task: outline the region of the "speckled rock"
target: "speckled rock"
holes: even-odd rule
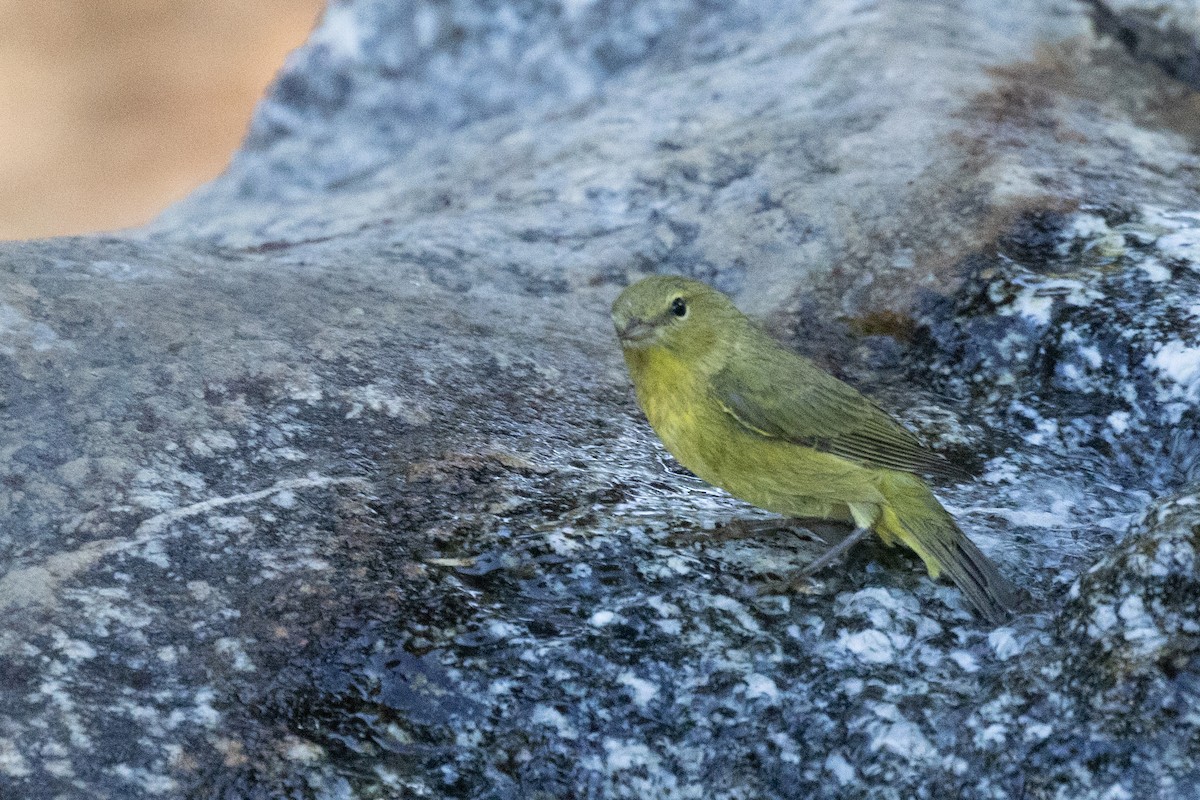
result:
[[[1098,30],[1115,37],[1136,57],[1155,64],[1174,77],[1195,87],[1200,86],[1200,4],[1193,0],[1091,0]]]
[[[990,252],[976,254],[966,261],[967,279],[950,302],[938,297],[925,315],[929,367],[940,375],[944,391],[971,399],[972,405],[991,425],[1056,454],[1096,464],[1095,469],[1120,480],[1159,487],[1184,484],[1200,477],[1200,418],[1197,414],[1200,386],[1200,274],[1196,267],[1200,241],[1200,215],[1190,212],[1169,213],[1155,207],[1125,208],[1067,213],[1039,212],[1023,216]]]
[[[1193,492],[1154,503],[1117,549],[1096,564],[1071,588],[1061,624],[1063,637],[1091,643],[1072,655],[1070,665],[1078,680],[1098,692],[1095,705],[1101,710],[1113,705],[1133,712],[1119,722],[1130,729],[1171,727],[1178,734],[1178,724],[1197,726],[1200,718],[1195,712],[1196,662],[1200,647],[1200,573],[1197,569],[1197,550],[1200,546],[1200,499]],[[1138,709],[1138,700],[1166,698],[1163,689],[1144,685],[1181,678],[1177,702]]]
[[[1200,797],[1200,766],[1196,759],[1197,702],[1200,698],[1197,617],[1199,599],[1196,564],[1200,502],[1193,490],[1153,503],[1122,543],[1091,568],[1069,590],[1061,614],[1050,632],[1025,641],[1020,653],[1021,676],[988,689],[993,699],[973,712],[967,723],[996,758],[996,774],[1006,774],[1031,797]]]
[[[945,798],[1174,798],[1198,796],[1192,486],[1200,452],[1200,180],[1197,92],[1094,23],[1089,6],[1072,2],[710,2],[698,0],[383,2],[334,2],[308,43],[290,59],[226,174],[142,231],[0,246],[0,797],[33,798]],[[723,287],[779,337],[854,382],[979,476],[937,491],[971,537],[1031,594],[1023,616],[990,630],[910,555],[867,543],[805,591],[779,589],[831,530],[782,529],[738,539],[729,521],[767,517],[698,482],[664,455],[634,405],[606,312],[621,286],[650,271],[684,272]]]

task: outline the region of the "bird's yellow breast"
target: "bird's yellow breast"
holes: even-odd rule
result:
[[[719,472],[704,444],[714,433],[711,403],[707,397],[707,390],[694,371],[663,349],[649,348],[645,350],[627,352],[626,356],[638,399],[651,425],[669,451],[686,467],[703,479],[720,485]]]
[[[840,458],[774,438],[764,437],[738,423],[712,395],[708,378],[662,349],[650,348],[625,353],[639,402],[654,430],[672,455],[701,479],[759,507],[792,516],[843,517],[846,502],[880,500],[870,472]]]

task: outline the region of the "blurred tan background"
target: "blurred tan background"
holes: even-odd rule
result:
[[[0,239],[27,238],[113,229],[141,224],[222,170],[245,133],[252,109],[289,52],[305,40],[325,3],[321,0],[0,0]]]

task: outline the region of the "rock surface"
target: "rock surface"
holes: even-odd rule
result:
[[[1166,0],[1162,2],[1148,3],[1141,0],[1091,0],[1097,28],[1102,32],[1115,37],[1136,58],[1154,63],[1170,75],[1194,87],[1200,87],[1200,7],[1198,0]]]
[[[767,2],[384,3],[335,3],[263,104],[229,172],[147,229],[115,236],[9,244],[0,248],[0,403],[5,457],[0,464],[0,797],[926,798],[1173,798],[1198,796],[1195,483],[1200,469],[1200,166],[1197,92],[1124,41],[1095,33],[1090,7],[1069,3],[814,2],[782,10]],[[620,286],[649,271],[686,272],[729,290],[779,336],[864,388],[940,448],[979,468],[977,480],[938,489],[967,532],[1032,594],[1027,613],[991,631],[906,554],[866,545],[809,592],[778,593],[771,586],[818,551],[810,537],[778,533],[740,541],[721,535],[729,520],[762,515],[694,481],[663,454],[634,406],[606,314]],[[1131,26],[1148,12],[1129,2],[1103,8]]]

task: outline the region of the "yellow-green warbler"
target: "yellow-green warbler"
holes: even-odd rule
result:
[[[677,276],[650,276],[626,288],[613,304],[612,316],[641,407],[668,450],[695,475],[758,507],[787,516],[853,521],[857,529],[842,543],[809,566],[806,573],[824,567],[873,530],[889,546],[899,541],[917,553],[934,579],[945,572],[986,619],[1002,623],[1016,603],[1017,590],[963,533],[916,473],[955,475],[959,470],[925,447],[907,430],[859,392],[773,340],[741,313],[727,296],[702,283]]]

